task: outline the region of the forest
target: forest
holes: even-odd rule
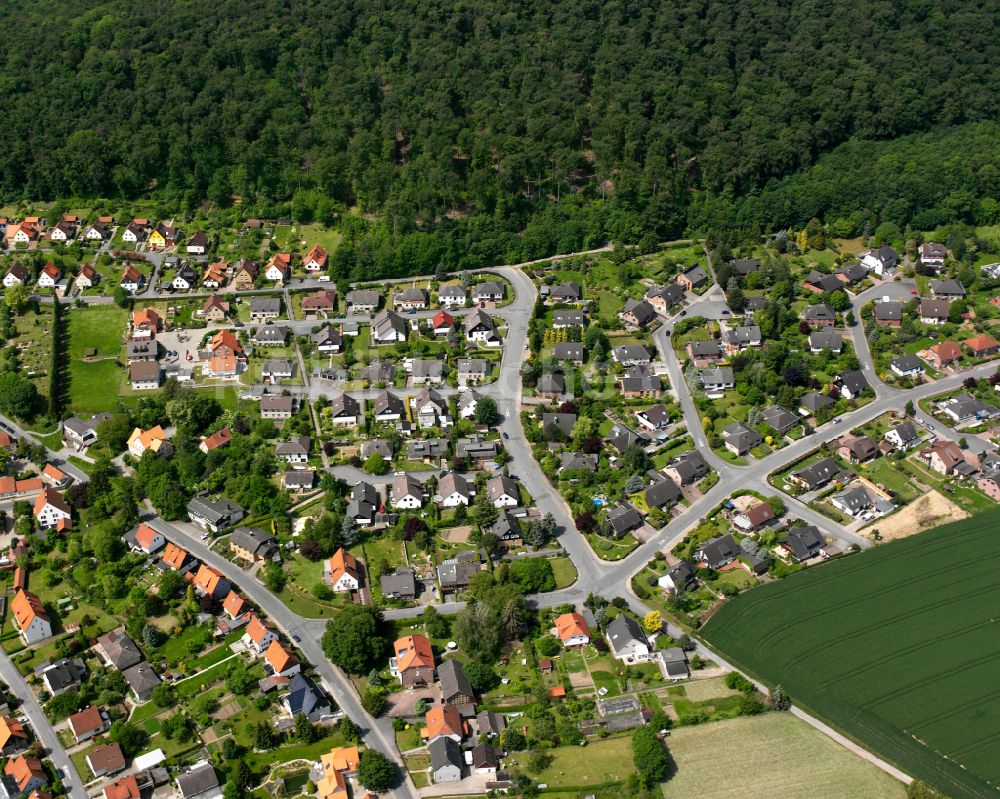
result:
[[[996,117],[1000,92],[1000,44],[994,34],[997,8],[973,1],[887,0],[731,3],[724,0],[467,2],[351,0],[165,0],[157,5],[121,0],[50,0],[22,7],[0,41],[0,83],[3,93],[0,199],[10,202],[77,197],[155,197],[182,211],[207,201],[222,207],[236,204],[247,215],[331,221],[356,208],[341,269],[349,272],[359,260],[373,277],[398,272],[419,259],[457,266],[571,250],[610,239],[631,243],[675,238],[693,226],[703,230],[733,225],[749,233],[830,214],[848,224],[852,214],[891,219],[902,227],[927,213],[937,221],[977,221],[985,212],[979,201],[996,193],[995,154],[982,152],[996,129],[975,124]],[[955,161],[944,185],[925,197],[917,188],[941,176],[940,157]],[[890,196],[901,184],[913,199]],[[872,158],[888,161],[870,175]]]

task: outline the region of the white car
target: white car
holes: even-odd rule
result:
[[[318,279],[319,282],[331,282],[331,277],[328,275],[323,274],[325,275],[321,275]]]

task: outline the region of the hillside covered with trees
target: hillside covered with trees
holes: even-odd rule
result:
[[[950,141],[936,131],[995,118],[1000,104],[1000,43],[995,36],[997,9],[971,0],[940,5],[929,0],[731,3],[726,0],[586,0],[452,3],[441,0],[168,0],[154,5],[127,0],[50,0],[22,7],[0,41],[0,83],[3,97],[0,199],[152,196],[184,209],[207,199],[222,206],[238,201],[246,214],[332,220],[342,208],[356,207],[367,214],[347,234],[347,257],[375,261],[383,274],[394,268],[380,252],[400,249],[408,259],[460,263],[568,250],[610,239],[632,242],[677,237],[692,223],[704,227],[738,221],[748,229],[791,223],[818,213],[886,215],[902,226],[927,209],[883,195],[853,192],[849,205],[812,190],[828,173],[809,171],[819,157],[854,139],[883,142],[931,131],[928,147],[959,160],[969,139],[961,126]],[[940,199],[944,212],[969,221],[997,182],[973,163],[950,182],[969,202]],[[824,166],[857,172],[882,150],[863,141]],[[973,127],[980,145],[990,129]],[[804,169],[797,183],[778,182]]]

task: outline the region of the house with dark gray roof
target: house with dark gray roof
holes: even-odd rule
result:
[[[318,721],[320,717],[330,712],[329,701],[324,694],[310,678],[298,671],[292,678],[288,692],[282,699],[282,703],[285,709],[292,718],[301,713],[311,721]]]
[[[823,409],[833,406],[834,402],[829,396],[815,392],[807,392],[800,400],[800,413],[805,416],[812,415]]]
[[[608,509],[606,517],[609,524],[617,537],[637,529],[643,525],[643,519],[635,507],[630,504],[626,503],[614,508]]]
[[[670,422],[670,417],[665,404],[659,403],[646,409],[635,412],[636,417],[640,424],[652,430],[661,430],[669,426]]]
[[[584,352],[584,344],[577,342],[560,342],[553,345],[553,358],[558,361],[568,361],[577,364],[581,364],[585,361]]]
[[[253,333],[252,340],[255,345],[262,346],[282,346],[287,342],[288,334],[288,328],[282,325],[270,324],[265,324],[257,328]]]
[[[586,454],[571,452],[562,452],[560,455],[560,464],[559,471],[574,470],[580,470],[587,471],[592,473],[596,471],[599,457],[595,454]]]
[[[825,303],[821,303],[807,306],[803,312],[803,319],[813,327],[828,326],[833,326],[836,321],[836,312],[831,306]]]
[[[258,321],[277,318],[281,312],[281,301],[280,297],[252,297],[249,301],[250,321]]]
[[[656,319],[656,313],[652,306],[644,300],[639,300],[629,299],[625,303],[621,311],[618,315],[619,320],[628,327],[633,328],[644,328],[650,323]]]
[[[553,314],[553,328],[558,329],[574,327],[583,327],[585,324],[585,318],[582,311],[566,310],[556,310],[552,312]]]
[[[645,633],[639,623],[626,613],[622,612],[607,626],[606,635],[612,653],[614,657],[627,663],[648,661],[650,654],[650,646]]]
[[[662,472],[677,484],[683,486],[696,482],[708,474],[710,468],[703,456],[696,449],[682,454],[673,460]]]
[[[796,425],[800,422],[799,417],[780,406],[768,406],[761,412],[764,422],[781,436],[783,436]]]
[[[205,494],[198,494],[189,501],[187,507],[187,513],[192,522],[205,529],[214,532],[233,526],[244,518],[244,510],[240,506],[223,497],[213,500]]]
[[[811,524],[790,529],[780,542],[777,551],[782,555],[796,562],[801,562],[818,555],[825,544],[825,541],[817,528]]]
[[[866,490],[860,486],[854,486],[834,495],[830,501],[837,508],[851,517],[861,513],[871,507],[871,500]]]
[[[439,736],[428,745],[431,763],[430,768],[431,774],[435,783],[454,782],[462,779],[462,759],[460,747],[453,739],[447,736]]]
[[[542,419],[542,429],[547,432],[554,430],[558,430],[568,438],[572,435],[573,428],[577,420],[577,415],[573,413],[544,413]]]
[[[124,629],[116,629],[98,637],[97,646],[106,663],[117,670],[122,671],[142,661],[144,656],[132,639],[125,633]]]
[[[862,371],[858,370],[844,370],[838,374],[835,382],[839,389],[842,396],[846,399],[852,399],[858,397],[864,391],[869,388],[869,384]]]
[[[546,372],[539,377],[536,386],[536,391],[541,398],[552,398],[560,396],[565,393],[565,380],[564,375],[560,372]]]
[[[718,569],[731,563],[743,553],[731,533],[706,540],[696,551],[695,556],[698,562],[709,568]]]
[[[549,296],[549,301],[556,303],[575,303],[581,300],[583,295],[581,285],[577,282],[572,281],[560,283],[550,289]]]
[[[407,567],[397,567],[393,573],[380,575],[380,586],[383,597],[408,600],[414,599],[416,595],[416,582],[414,569]]]
[[[808,337],[808,342],[811,354],[817,354],[825,350],[829,350],[835,354],[840,354],[843,346],[843,336],[839,333],[824,328],[812,331]]]
[[[143,702],[149,699],[153,690],[162,681],[150,665],[144,661],[122,671],[122,675],[132,691],[139,701]]]
[[[825,457],[803,468],[788,475],[787,480],[791,483],[810,491],[820,488],[825,485],[841,472],[841,468],[833,458]]]
[[[649,351],[643,345],[624,345],[611,348],[611,353],[613,361],[625,367],[637,365],[646,365],[652,362],[652,357]]]
[[[925,369],[923,363],[918,356],[911,354],[906,354],[893,359],[890,364],[891,371],[900,377],[914,378],[925,374]]]
[[[700,379],[702,386],[706,392],[715,393],[731,389],[735,387],[735,376],[733,368],[728,366],[721,367],[711,367],[700,371]]]
[[[722,436],[725,447],[735,455],[740,456],[763,443],[763,437],[756,431],[749,428],[741,422],[736,422],[723,429]]]
[[[649,508],[664,508],[674,504],[681,498],[681,492],[673,480],[665,476],[662,480],[659,480],[645,490],[644,497],[646,503]]]
[[[437,675],[440,683],[441,699],[445,705],[459,705],[474,704],[476,700],[475,693],[461,663],[456,658],[447,658],[437,668]]]
[[[633,446],[646,447],[650,442],[650,438],[643,433],[635,431],[627,426],[619,423],[613,426],[606,437],[605,442],[619,453],[624,453],[628,447]]]

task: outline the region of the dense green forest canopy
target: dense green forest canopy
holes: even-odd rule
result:
[[[189,208],[206,199],[223,206],[237,199],[254,213],[289,210],[301,219],[332,219],[341,208],[357,206],[394,239],[429,230],[445,237],[424,245],[446,260],[507,254],[514,234],[527,233],[523,254],[612,239],[676,237],[694,220],[741,213],[728,199],[759,195],[773,181],[815,164],[817,157],[852,139],[885,140],[996,117],[1000,95],[1000,46],[996,7],[971,0],[835,0],[763,0],[747,4],[723,0],[524,0],[515,4],[479,0],[161,0],[48,0],[22,6],[0,40],[0,84],[2,88],[0,194],[3,199],[153,195]],[[741,211],[753,225],[784,224],[803,214],[779,205],[776,212]]]

